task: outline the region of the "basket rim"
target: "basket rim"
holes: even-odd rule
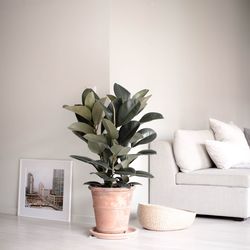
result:
[[[140,207],[148,209],[149,209],[166,210],[164,211],[169,210],[171,210],[177,212],[186,212],[196,214],[194,211],[187,210],[175,208],[161,205],[156,204],[140,203],[138,204],[138,208]]]

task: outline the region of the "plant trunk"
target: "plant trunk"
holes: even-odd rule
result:
[[[108,233],[113,234],[124,233],[128,230],[128,226],[130,213],[130,208],[132,197],[132,195],[134,188],[110,188],[94,187],[90,187],[92,195],[96,224],[96,230],[101,233]]]

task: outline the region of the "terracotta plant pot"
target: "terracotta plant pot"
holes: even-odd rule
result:
[[[110,188],[94,187],[90,187],[92,195],[96,224],[96,231],[102,233],[117,234],[124,233],[128,230],[128,226],[130,213],[130,208],[132,197],[132,195],[134,188]]]

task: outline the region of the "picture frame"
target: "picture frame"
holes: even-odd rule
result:
[[[71,218],[71,201],[72,179],[72,168],[73,162],[70,160],[58,160],[36,159],[20,159],[19,187],[18,204],[18,216],[32,217],[36,218],[61,221],[70,222]]]

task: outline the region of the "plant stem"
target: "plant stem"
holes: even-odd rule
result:
[[[115,171],[114,170],[116,159],[117,159],[116,156],[113,156],[112,159],[112,179]],[[113,185],[113,181],[111,184],[111,188]]]
[[[115,127],[116,125],[116,115],[115,108],[113,102],[111,102],[111,103],[113,110],[113,123]]]

